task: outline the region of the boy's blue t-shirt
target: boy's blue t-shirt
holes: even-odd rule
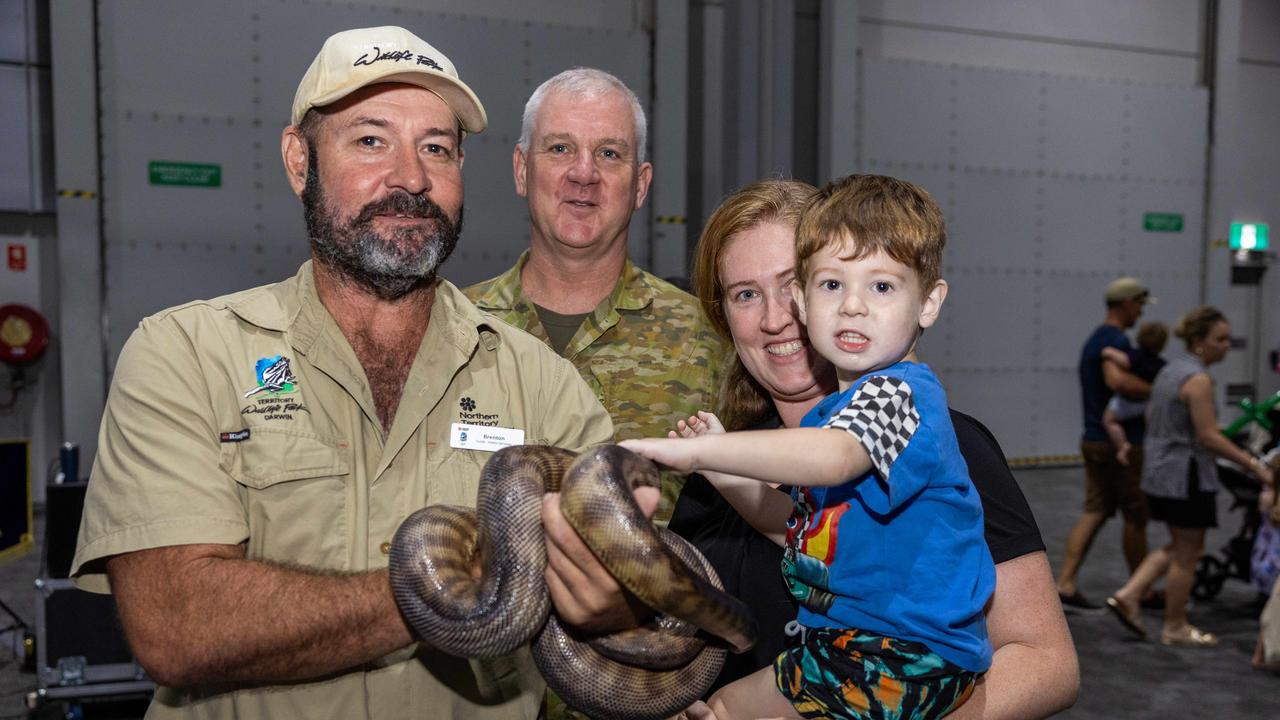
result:
[[[801,606],[798,621],[808,627],[845,627],[924,644],[941,657],[969,671],[988,669],[992,654],[982,611],[995,587],[995,569],[984,538],[981,503],[961,456],[941,385],[928,366],[903,361],[859,379],[848,390],[828,396],[804,417],[801,426],[843,428],[858,438],[873,460],[873,470],[838,487],[794,488],[795,507],[789,523],[783,563],[784,576]]]

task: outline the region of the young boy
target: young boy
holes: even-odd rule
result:
[[[916,362],[915,346],[922,331],[936,321],[948,288],[940,276],[945,231],[940,209],[926,192],[910,183],[883,176],[853,175],[823,188],[806,209],[798,225],[795,298],[812,347],[834,365],[840,390],[811,409],[800,428],[726,433],[713,414],[703,413],[679,425],[680,438],[627,441],[625,447],[682,472],[701,471],[759,532],[785,545],[783,576],[800,605],[796,626],[801,642],[781,654],[773,665],[723,688],[710,701],[716,717],[938,717],[963,704],[992,657],[982,611],[994,587],[994,566],[984,541],[981,505],[957,446],[942,387],[929,368]],[[767,487],[767,482],[797,485],[791,500]]]
[[[1136,333],[1137,347],[1131,354],[1113,347],[1103,348],[1101,352],[1104,360],[1109,360],[1150,383],[1154,381],[1155,376],[1167,362],[1160,355],[1167,341],[1168,329],[1163,322],[1153,321],[1141,325]],[[1117,449],[1117,461],[1122,465],[1129,466],[1129,455],[1132,449],[1125,428],[1125,422],[1144,417],[1147,402],[1130,400],[1116,393],[1109,401],[1102,418],[1102,424],[1111,442]]]

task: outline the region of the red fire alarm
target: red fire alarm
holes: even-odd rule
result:
[[[25,271],[27,267],[27,255],[26,246],[22,244],[9,244],[7,247],[8,268],[13,271]]]

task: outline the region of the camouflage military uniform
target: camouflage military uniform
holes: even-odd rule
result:
[[[704,317],[696,298],[627,261],[615,290],[586,318],[563,353],[575,366],[613,418],[616,439],[664,436],[677,422],[701,410],[714,410],[721,381],[725,348]],[[480,308],[545,341],[549,341],[532,302],[524,294],[519,276],[528,256],[527,250],[512,268],[500,276],[469,287],[464,292]],[[670,516],[683,482],[682,476],[663,476],[662,500],[654,519],[664,523]]]

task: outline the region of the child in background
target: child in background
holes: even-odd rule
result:
[[[1280,504],[1277,500],[1277,490],[1275,484],[1264,484],[1259,497],[1259,509],[1262,517],[1251,559],[1251,584],[1259,593],[1270,596],[1260,617],[1260,631],[1252,662],[1254,669],[1280,672]],[[1275,474],[1280,471],[1280,448],[1273,448],[1264,459]]]
[[[1151,384],[1166,361],[1160,356],[1168,339],[1168,327],[1163,323],[1155,321],[1142,324],[1136,333],[1137,347],[1131,355],[1113,347],[1102,348],[1103,361],[1110,360]],[[1122,465],[1129,466],[1129,455],[1132,448],[1125,433],[1124,423],[1145,417],[1146,402],[1130,400],[1116,393],[1109,402],[1103,414],[1102,423],[1112,443],[1117,449],[1117,461]]]
[[[995,571],[984,537],[981,505],[956,442],[942,386],[929,368],[917,362],[915,350],[920,333],[936,321],[948,289],[940,275],[945,232],[941,212],[929,194],[911,183],[882,176],[853,175],[823,188],[804,211],[797,229],[796,303],[812,347],[835,366],[840,390],[814,406],[799,428],[725,433],[716,416],[705,412],[680,423],[669,439],[626,440],[623,446],[681,472],[701,471],[756,529],[785,547],[782,575],[801,608],[792,628],[801,642],[783,652],[772,665],[723,688],[710,699],[710,711],[720,720],[748,717],[939,717],[962,705],[992,657],[982,611],[994,588]],[[769,488],[768,482],[793,485],[792,499]],[[695,705],[688,715],[706,718],[707,708]]]

